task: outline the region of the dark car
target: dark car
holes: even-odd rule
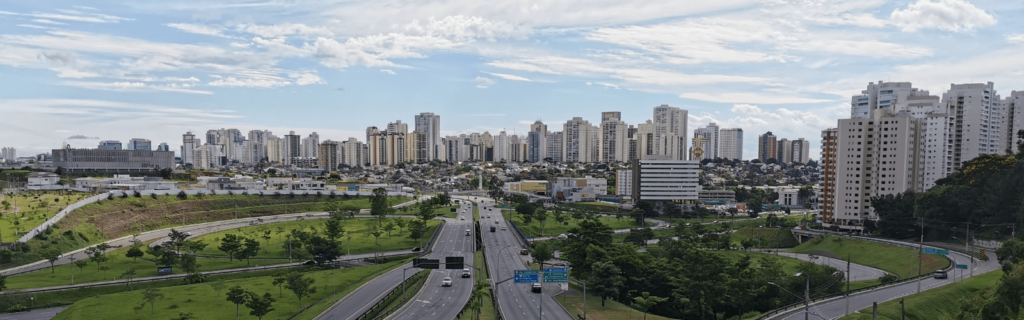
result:
[[[315,265],[316,263],[316,261],[312,260],[308,260],[310,261],[307,261],[301,264],[304,265]]]
[[[947,279],[948,277],[947,273],[946,271],[938,270],[933,273],[933,277],[936,279]]]
[[[527,255],[529,254],[529,250],[527,249],[522,249],[520,252],[521,255]]]
[[[421,250],[420,247],[414,247],[412,250],[412,252],[419,252]]]
[[[541,284],[537,283],[535,283],[532,285],[532,289],[531,291],[535,293],[540,293],[542,290]]]

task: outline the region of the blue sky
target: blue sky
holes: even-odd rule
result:
[[[213,128],[270,129],[276,134],[317,132],[322,139],[364,138],[367,125],[384,126],[395,119],[410,123],[414,114],[431,111],[442,116],[442,134],[507,130],[522,133],[539,118],[553,129],[576,115],[597,123],[601,111],[621,111],[626,122],[634,125],[651,118],[652,108],[663,103],[689,110],[691,130],[711,122],[745,129],[745,158],[753,157],[757,135],[769,130],[782,137],[819,140],[820,132],[848,114],[849,99],[872,81],[908,81],[939,96],[952,83],[993,81],[1003,94],[1024,89],[1024,4],[1018,1],[975,0],[853,1],[816,0],[620,1],[450,1],[211,1],[174,0],[168,1],[25,1],[0,3],[0,146],[16,147],[23,157],[59,147],[64,138],[76,135],[123,141],[138,137],[169,143],[176,151],[186,130],[201,134]],[[65,140],[76,147],[93,147],[99,140]]]

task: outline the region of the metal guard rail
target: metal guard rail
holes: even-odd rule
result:
[[[920,275],[904,279],[857,289],[849,290],[849,295],[866,291],[870,291],[876,289],[884,287],[902,284],[925,277],[931,277],[931,273],[927,275]],[[792,304],[768,311],[759,316],[754,320],[764,320],[784,312],[803,306],[803,301]],[[845,296],[848,292],[839,292],[811,299],[807,302],[810,304],[838,297]],[[853,238],[903,247],[917,248],[915,246],[911,246],[889,242],[871,238],[863,237],[850,237]],[[947,271],[953,268],[952,261],[948,256],[944,256],[949,264],[942,270]]]

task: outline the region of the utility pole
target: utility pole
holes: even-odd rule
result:
[[[846,299],[846,310],[845,315],[849,315],[850,311],[850,277],[852,253],[848,253],[847,268],[846,278],[847,282]]]
[[[918,266],[918,276],[920,276],[922,271],[922,267],[923,245],[923,241],[924,223],[923,218],[920,218],[921,226],[921,232],[919,245]],[[922,280],[920,277],[917,282],[917,293],[921,293],[921,284]]]
[[[974,265],[974,261],[973,240],[970,236],[970,233],[969,222],[967,223],[968,229],[967,241],[970,243],[970,250],[968,251],[969,255],[969,259],[971,263],[970,269],[970,276],[973,277]]]
[[[805,288],[805,297],[804,301],[805,307],[805,320],[809,320],[809,280],[810,274],[805,274],[806,281]]]

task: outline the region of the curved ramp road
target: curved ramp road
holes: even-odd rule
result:
[[[814,260],[807,254],[780,252],[778,255],[810,262],[820,265],[827,265],[833,267],[842,272],[846,272],[847,266],[847,262],[844,260],[834,259],[826,257],[818,257]],[[886,272],[882,270],[870,267],[852,263],[850,263],[850,280],[855,281],[874,280],[882,277]]]
[[[851,295],[850,300],[850,313],[871,306],[874,301],[880,303],[917,293],[918,285],[917,281],[905,283]],[[846,309],[846,298],[837,298],[824,301],[811,305],[810,310],[813,315],[811,318],[837,319],[845,315]],[[922,291],[949,284],[956,280],[970,276],[970,270],[965,270],[964,274],[950,272],[948,279],[936,279],[929,277],[921,280],[920,287]],[[994,252],[990,252],[988,261],[974,260],[973,270],[975,275],[979,275],[988,272],[1001,269]],[[805,318],[803,307],[768,318],[773,319],[800,320]],[[968,255],[950,250],[950,256],[956,264],[966,264],[970,267],[971,259]],[[895,244],[916,246],[918,244],[892,240],[873,239]]]
[[[439,259],[441,263],[445,263],[445,257],[460,256],[464,258],[465,268],[471,269],[471,278],[461,278],[463,271],[459,269],[444,269],[432,270],[424,286],[419,293],[407,292],[408,295],[416,295],[400,309],[387,319],[402,320],[446,320],[455,318],[471,296],[477,276],[477,271],[472,267],[475,249],[476,232],[473,223],[473,214],[472,205],[464,202],[458,209],[458,219],[448,219],[445,230],[438,238],[433,252],[426,257],[430,259]],[[444,277],[452,277],[452,287],[441,287],[442,281]],[[413,273],[421,269],[410,269],[408,273]]]
[[[562,292],[559,284],[543,284],[542,293],[531,293],[531,284],[518,284],[511,280],[494,286],[493,284],[513,277],[515,270],[528,269],[524,259],[529,262],[529,256],[520,255],[520,251],[523,247],[512,229],[502,217],[500,213],[500,208],[494,208],[494,200],[481,198],[477,200],[480,204],[481,226],[482,238],[487,251],[487,261],[491,274],[491,281],[499,307],[498,311],[508,320],[573,320],[574,316],[570,315],[551,297]],[[496,232],[489,232],[489,226],[497,226]],[[540,307],[543,303],[543,317],[540,317]],[[506,226],[506,230],[501,230],[502,226]],[[484,218],[487,214],[492,218]],[[484,208],[493,208],[491,211]]]

